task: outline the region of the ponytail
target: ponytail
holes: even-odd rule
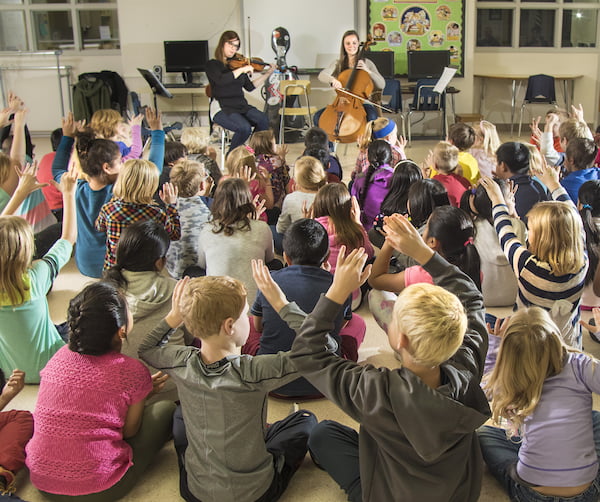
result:
[[[365,180],[364,185],[360,193],[359,202],[359,207],[364,208],[364,205],[368,191],[373,180],[373,176],[376,170],[385,165],[389,165],[392,157],[390,144],[383,140],[375,140],[368,146],[368,154],[369,166],[365,174]]]
[[[461,209],[451,206],[443,206],[435,209],[432,213],[428,223],[427,236],[436,238],[441,245],[440,253],[448,262],[456,266],[473,281],[477,289],[481,291],[480,262],[479,254],[473,243],[474,233],[474,227],[472,219]]]

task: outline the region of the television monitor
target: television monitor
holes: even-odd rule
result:
[[[385,78],[394,78],[395,73],[394,66],[394,51],[366,51],[364,54],[366,58],[370,59],[374,63],[378,70],[381,75]]]
[[[408,80],[411,81],[428,78],[438,78],[442,75],[444,68],[450,65],[450,51],[427,51],[417,50],[415,51],[408,51]]]
[[[206,70],[206,65],[209,59],[208,44],[208,40],[199,40],[197,41],[164,41],[165,68],[166,72],[182,72],[186,83],[191,84],[193,79],[192,72],[202,72]]]

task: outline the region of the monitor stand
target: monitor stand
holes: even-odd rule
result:
[[[182,76],[185,83],[189,85],[193,84],[193,72],[187,71],[189,72],[182,72]]]

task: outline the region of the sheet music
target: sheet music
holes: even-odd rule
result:
[[[444,92],[450,82],[456,73],[458,69],[447,67],[445,67],[442,74],[434,88],[433,91],[442,94],[440,93]]]

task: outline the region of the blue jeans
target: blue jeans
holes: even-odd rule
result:
[[[254,107],[250,107],[248,111],[244,113],[227,113],[220,111],[213,117],[213,121],[226,129],[234,132],[229,151],[230,151],[243,144],[248,139],[252,132],[252,128],[256,131],[261,131],[269,129],[269,121],[267,116]]]
[[[600,497],[600,469],[591,486],[582,493],[574,497],[560,497],[543,495],[532,489],[516,481],[511,475],[511,471],[517,462],[520,444],[507,439],[505,430],[496,427],[484,426],[477,431],[483,456],[486,463],[491,473],[502,485],[505,491],[509,494],[511,501],[520,502],[597,502]],[[600,459],[600,412],[592,411],[595,448]]]

